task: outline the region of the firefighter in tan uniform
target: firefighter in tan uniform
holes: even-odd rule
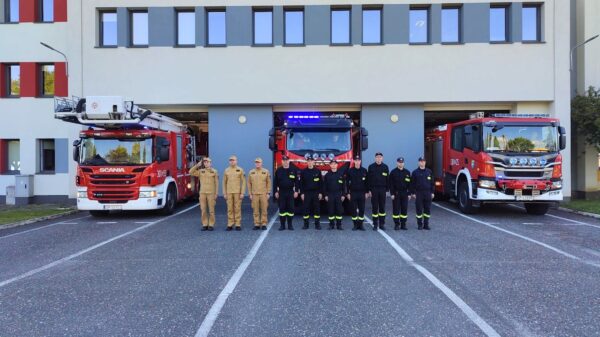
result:
[[[252,204],[254,220],[254,226],[253,230],[259,230],[257,229],[267,230],[267,223],[268,201],[270,196],[271,186],[271,176],[269,171],[262,167],[262,158],[255,158],[255,168],[249,171],[248,178],[248,191]]]
[[[191,168],[189,172],[191,175],[198,178],[200,183],[200,189],[199,200],[201,212],[202,232],[207,230],[211,231],[214,229],[215,221],[215,207],[217,196],[219,180],[217,170],[211,167],[212,162],[210,158],[206,157],[200,162]],[[203,162],[204,164],[204,168],[200,167]]]
[[[233,154],[229,159],[229,167],[225,170],[223,178],[223,193],[226,200],[228,217],[227,231],[231,231],[234,225],[236,230],[241,230],[241,203],[245,192],[246,184],[246,180],[244,170],[237,165],[237,157]]]

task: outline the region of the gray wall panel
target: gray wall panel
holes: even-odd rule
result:
[[[252,8],[248,6],[234,6],[226,8],[226,24],[227,46],[251,46],[253,43],[253,27]]]
[[[282,6],[275,6],[273,9],[273,45],[283,45],[284,39],[284,19],[283,15],[284,15]]]
[[[510,18],[509,22],[510,26],[509,27],[511,38],[511,42],[522,42],[522,3],[518,2],[514,2],[510,7]]]
[[[392,4],[388,5],[384,5],[383,14],[383,40],[385,44],[406,44],[409,40],[409,5],[401,4],[403,5]]]
[[[467,43],[485,43],[489,42],[489,30],[490,24],[489,11],[490,5],[487,3],[472,3],[463,5],[461,22],[462,20],[462,33],[463,35],[462,42]]]
[[[199,6],[195,8],[196,41],[196,46],[204,46],[206,43],[206,18],[205,7]]]
[[[148,7],[149,41],[149,46],[175,46],[176,29],[175,25],[176,23],[174,7]]]
[[[59,139],[55,139],[55,173],[68,173],[68,169],[70,156],[70,152],[71,148],[69,145],[69,140],[65,138],[61,138]]]
[[[127,8],[117,8],[117,24],[118,46],[125,47],[129,45],[129,12]]]
[[[429,24],[430,31],[429,33],[430,39],[430,43],[441,43],[441,4],[432,4],[430,9]]]
[[[362,5],[352,5],[351,10],[351,43],[356,45],[362,43]]]
[[[322,5],[305,6],[305,45],[330,45],[330,31],[331,27],[330,6]]]

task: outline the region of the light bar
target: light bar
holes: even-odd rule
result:
[[[551,116],[548,114],[515,114],[497,113],[499,114],[494,114],[491,116],[498,118],[548,118]]]
[[[318,119],[321,117],[318,115],[289,115],[288,118],[291,119]]]

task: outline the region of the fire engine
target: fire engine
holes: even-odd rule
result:
[[[73,144],[73,159],[78,163],[76,178],[78,209],[88,211],[94,216],[106,215],[112,210],[160,210],[165,214],[172,214],[178,201],[193,196],[198,188],[187,172],[196,162],[195,139],[191,129],[171,118],[140,107],[122,97],[114,96],[89,96],[83,99],[55,98],[55,118],[87,127]]]
[[[565,128],[560,126],[558,119],[551,118],[547,115],[528,114],[496,114],[486,118],[483,113],[476,113],[468,120],[450,124],[442,125],[428,131],[426,135],[426,153],[434,173],[436,193],[441,197],[456,198],[460,210],[464,213],[475,213],[483,203],[523,202],[528,214],[543,215],[548,211],[550,205],[563,200],[562,183],[562,157],[560,153],[566,146]]]
[[[299,169],[303,169],[307,166],[306,161],[311,156],[315,161],[315,167],[325,173],[329,168],[329,161],[335,159],[339,164],[339,170],[343,171],[350,167],[353,156],[368,148],[368,131],[364,128],[356,127],[350,117],[344,114],[323,115],[317,114],[300,114],[296,113],[286,116],[283,122],[283,126],[271,129],[269,135],[269,147],[274,153],[274,163],[275,169],[282,165],[282,159],[284,155],[290,158],[290,164]]]

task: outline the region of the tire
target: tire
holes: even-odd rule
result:
[[[89,212],[92,217],[105,217],[109,215],[109,211],[93,210],[89,211]]]
[[[548,212],[550,205],[551,204],[544,203],[525,203],[524,205],[528,214],[533,215],[544,215]]]
[[[161,210],[161,214],[165,215],[169,215],[173,214],[176,206],[177,198],[177,193],[174,185],[170,184],[167,190],[167,193],[165,199],[165,205]]]
[[[477,207],[473,206],[473,201],[469,198],[468,184],[464,181],[459,184],[457,200],[460,211],[465,214],[473,214],[479,211]]]

